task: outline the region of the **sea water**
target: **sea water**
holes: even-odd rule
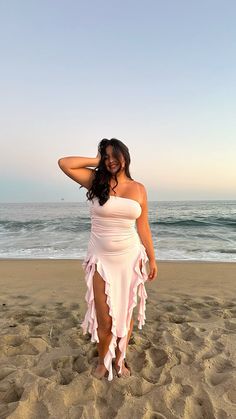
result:
[[[213,261],[224,261],[231,262],[236,261],[236,201],[152,201],[148,202],[149,210],[149,223],[151,229],[156,258],[160,260],[190,260]],[[35,203],[8,203],[0,204],[0,258],[19,258],[30,259],[34,258],[59,259],[83,259],[86,254],[91,225],[89,214],[89,208],[88,201],[83,202]]]

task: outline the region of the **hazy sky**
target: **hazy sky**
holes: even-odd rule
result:
[[[85,200],[85,189],[79,190],[79,185],[63,174],[56,163],[60,157],[77,155],[95,157],[97,153],[97,145],[101,139],[114,137],[123,141],[129,148],[131,156],[130,172],[133,178],[146,185],[149,200],[225,199],[236,199],[236,117],[236,27],[235,22],[236,0],[132,0],[110,1],[48,0],[10,0],[0,2],[0,54],[1,60],[0,97],[1,141],[0,166],[0,202],[38,202],[81,201]]]

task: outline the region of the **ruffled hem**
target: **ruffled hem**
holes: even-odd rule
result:
[[[117,336],[116,320],[111,300],[109,275],[107,275],[105,269],[98,256],[88,253],[82,264],[82,266],[85,272],[85,279],[87,286],[87,291],[85,297],[88,308],[83,322],[81,326],[83,330],[83,334],[90,333],[92,342],[99,342],[99,339],[97,331],[98,326],[95,305],[93,287],[93,278],[97,264],[97,270],[105,282],[105,293],[107,297],[106,302],[109,308],[109,314],[112,319],[112,326],[111,328],[112,336],[107,353],[104,359],[104,364],[109,373],[108,377],[108,381],[113,380],[112,363],[112,359],[116,357],[115,350],[117,346],[117,338],[120,337],[119,347],[121,354],[118,364],[120,374],[121,372],[122,363],[126,355],[126,350],[127,336],[134,307],[137,305],[137,294],[140,298],[138,312],[138,327],[140,330],[145,323],[146,316],[145,315],[147,294],[144,284],[148,277],[146,267],[146,263],[148,259],[145,248],[140,242],[140,251],[134,265],[134,271],[136,275],[133,284],[131,304],[128,308],[127,319],[124,332],[121,336]],[[141,259],[141,270],[139,264]]]

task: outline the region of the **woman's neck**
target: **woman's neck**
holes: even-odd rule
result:
[[[123,184],[128,183],[132,181],[133,180],[125,176],[123,177],[117,176],[118,185],[119,184]],[[116,180],[113,178],[110,179],[110,183],[112,186],[116,185]]]

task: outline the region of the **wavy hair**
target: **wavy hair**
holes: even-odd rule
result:
[[[125,173],[127,177],[133,180],[131,176],[129,168],[131,160],[129,150],[127,146],[121,141],[115,138],[111,138],[110,140],[106,139],[101,140],[98,146],[98,150],[101,156],[99,164],[95,169],[95,175],[90,189],[87,191],[86,196],[88,200],[92,200],[96,196],[99,200],[99,205],[104,205],[109,198],[110,186],[109,182],[112,176],[110,172],[107,170],[105,162],[106,156],[106,147],[110,145],[113,149],[113,154],[119,163],[121,158],[123,154],[125,162]],[[114,176],[116,184],[112,189],[115,194],[115,189],[118,184],[116,173]],[[118,173],[121,169],[121,162],[120,167]]]

